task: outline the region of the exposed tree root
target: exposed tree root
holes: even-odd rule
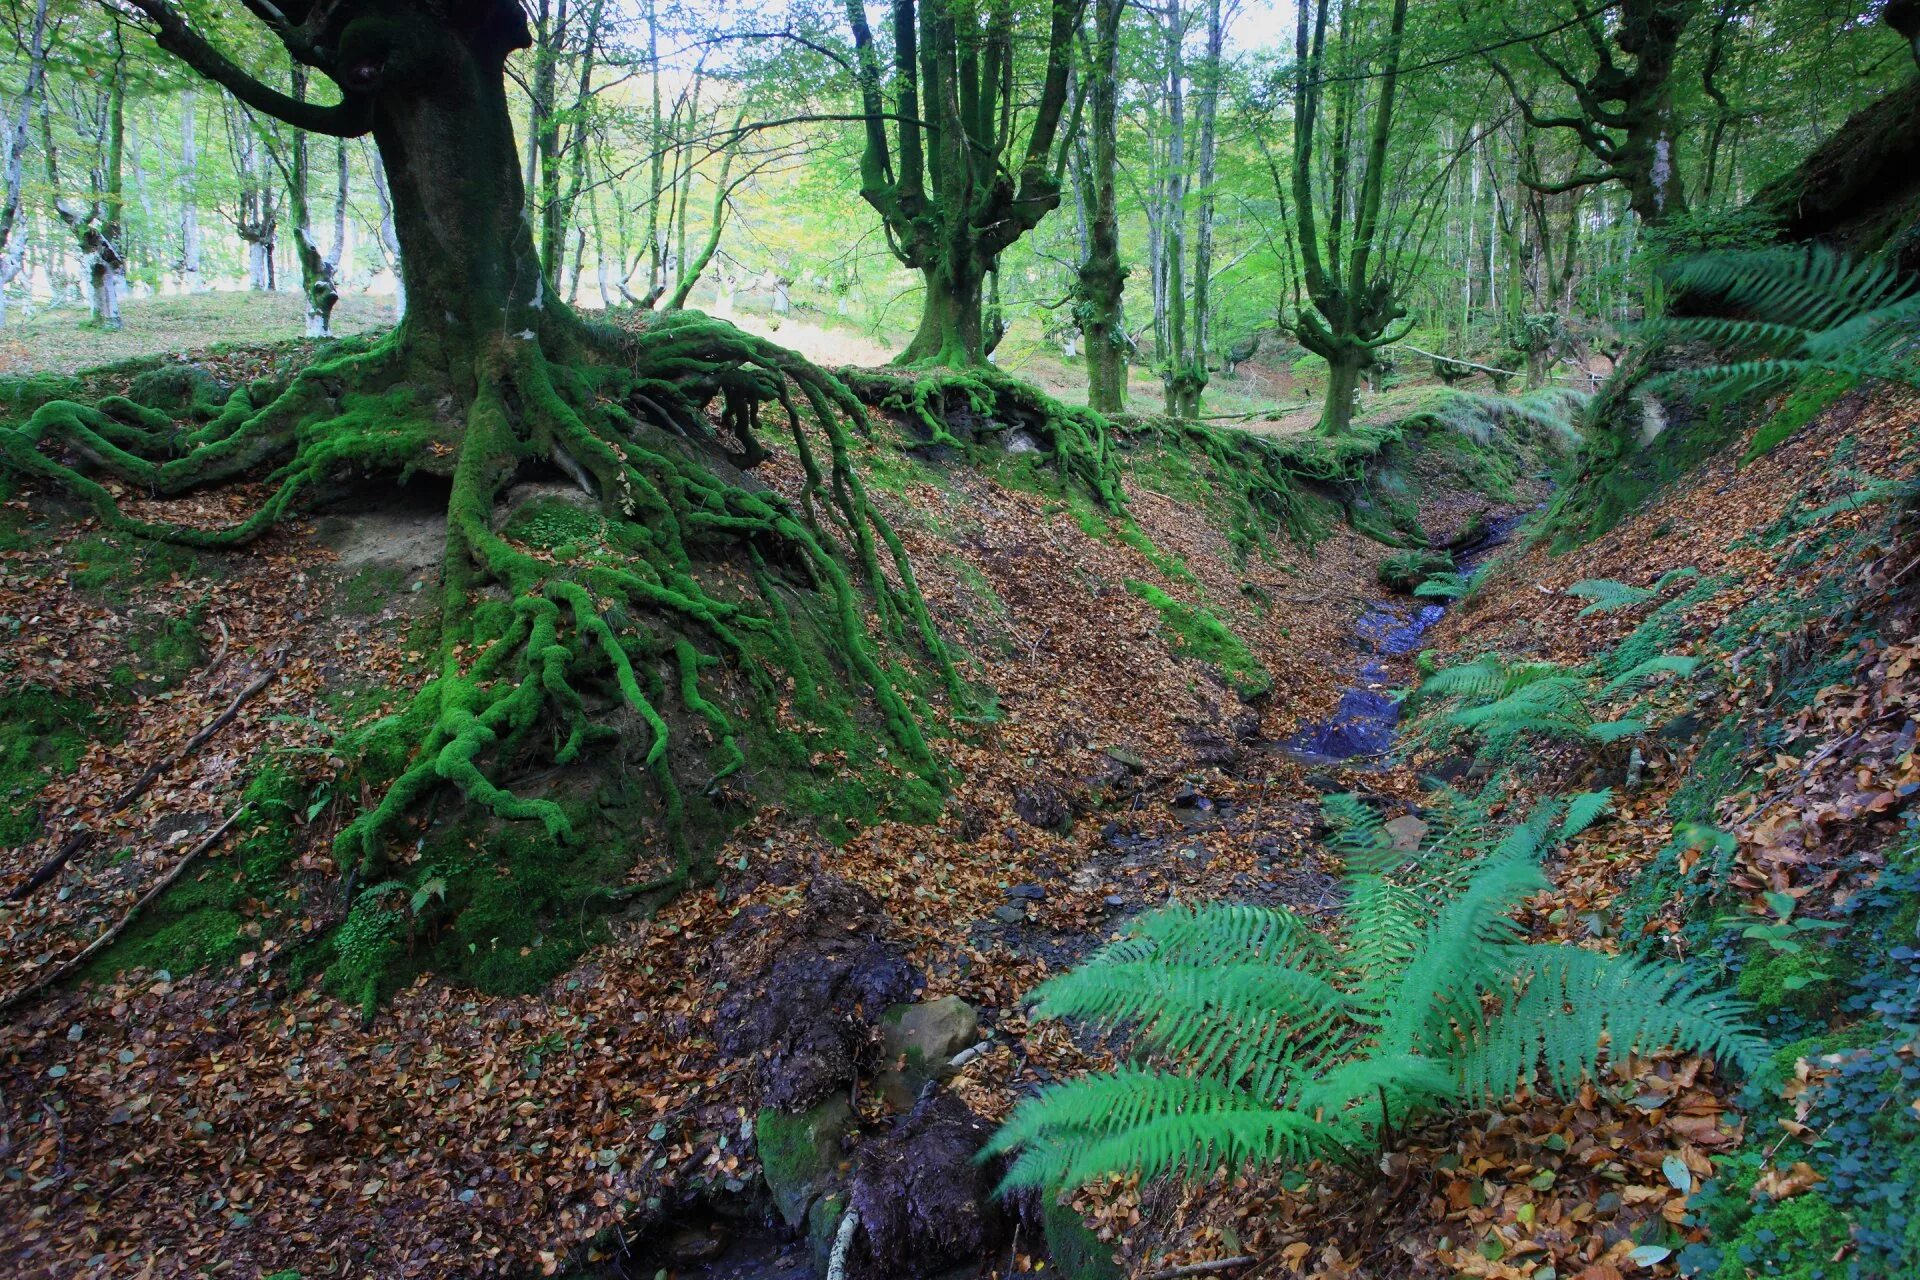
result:
[[[995,433],[1025,430],[1046,448],[1063,479],[1083,485],[1110,513],[1123,513],[1126,504],[1117,450],[1110,427],[1100,414],[1063,405],[1036,388],[988,366],[959,370],[940,370],[917,374],[882,370],[842,369],[838,374],[865,402],[898,412],[927,430],[929,442],[964,449],[979,432],[972,424],[989,425]]]
[[[311,366],[261,404],[243,389],[206,425],[182,432],[166,414],[124,398],[48,401],[17,429],[0,428],[0,464],[84,498],[107,526],[123,532],[203,547],[234,546],[257,536],[324,487],[366,475],[402,478],[423,467],[451,475],[438,672],[398,714],[367,729],[355,746],[367,761],[385,761],[385,794],[343,830],[335,851],[364,878],[377,868],[407,815],[444,783],[498,818],[539,823],[556,842],[578,835],[559,802],[501,785],[508,764],[537,756],[565,766],[610,731],[602,702],[616,696],[640,731],[639,763],[652,782],[673,847],[672,885],[706,869],[685,836],[683,787],[710,787],[746,765],[739,728],[709,693],[708,669],[724,664],[750,682],[757,703],[776,706],[787,681],[864,687],[899,760],[929,781],[939,772],[887,649],[916,644],[955,696],[962,690],[895,533],[868,501],[849,460],[848,423],[865,428],[862,406],[840,381],[786,351],[705,317],[682,311],[627,335],[558,318],[550,334],[501,335],[461,358],[407,331]],[[598,499],[605,537],[559,548],[528,545],[495,526],[495,502],[517,478],[559,471]],[[127,515],[104,480],[169,497],[271,465],[275,489],[245,520],[212,531]],[[779,415],[807,479],[798,503],[790,503],[734,470],[767,456],[755,434],[768,407]],[[711,741],[698,768],[669,761],[671,719],[704,725]],[[843,702],[802,691],[789,696],[800,715],[831,716]],[[802,650],[824,648],[837,671],[816,670]],[[847,561],[871,591],[872,608],[856,589]],[[790,600],[807,599],[809,618],[796,621]],[[717,401],[721,428],[706,416]]]

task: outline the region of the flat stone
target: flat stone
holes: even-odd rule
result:
[[[1428,830],[1428,825],[1422,820],[1411,815],[1403,815],[1384,824],[1384,829],[1390,839],[1392,849],[1402,852],[1411,852],[1418,849]]]
[[[1007,896],[1011,899],[1034,901],[1044,900],[1047,895],[1046,891],[1041,885],[1028,883],[1014,886],[1007,891]]]
[[[1126,899],[1120,895],[1115,894],[1113,895],[1108,895],[1104,900],[1105,905],[1111,908],[1123,908],[1126,904]]]
[[[1003,923],[1011,924],[1024,922],[1028,917],[1024,906],[1006,905],[995,908],[992,914],[995,919]]]

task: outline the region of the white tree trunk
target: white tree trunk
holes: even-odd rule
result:
[[[268,291],[271,287],[271,245],[255,240],[248,241],[248,276],[250,289],[257,291]]]

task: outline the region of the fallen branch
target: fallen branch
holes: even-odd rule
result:
[[[840,1221],[833,1244],[827,1270],[827,1280],[845,1280],[846,1268],[852,1245],[859,1223],[859,1216],[856,1210],[849,1208]]]
[[[1427,351],[1403,343],[1393,345],[1398,349],[1409,351],[1417,355],[1444,362],[1448,364],[1506,377],[1520,377],[1525,375],[1517,371],[1500,369],[1466,360],[1458,357],[1444,355]]]
[[[246,686],[218,716],[194,735],[175,753],[151,764],[130,787],[99,813],[104,818],[125,809],[145,794],[167,769],[188,758],[235,718],[240,708],[274,679],[284,664],[287,654],[283,648],[275,652],[267,669]],[[93,832],[82,826],[70,833],[55,853],[6,895],[11,903],[21,901],[48,882],[75,856],[92,842]]]
[[[1151,1273],[1149,1280],[1178,1280],[1182,1277],[1216,1274],[1254,1264],[1259,1260],[1251,1255],[1243,1255],[1228,1258],[1179,1266]]]
[[[76,955],[58,965],[51,971],[0,1002],[0,1014],[5,1014],[75,972],[119,937],[141,912],[168,889],[252,807],[250,803],[244,803],[219,825],[188,850],[178,863],[145,892],[122,918]]]

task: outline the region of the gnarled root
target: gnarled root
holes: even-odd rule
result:
[[[166,415],[124,399],[47,402],[18,429],[0,428],[0,465],[67,489],[118,531],[200,546],[238,545],[269,528],[321,482],[352,472],[404,476],[423,465],[451,473],[438,672],[398,714],[363,731],[362,752],[394,762],[386,792],[341,833],[336,851],[365,877],[376,869],[395,830],[443,783],[499,818],[538,822],[559,842],[577,835],[560,804],[500,784],[509,763],[543,751],[563,766],[608,730],[589,703],[616,696],[646,739],[637,751],[674,842],[673,884],[704,869],[683,833],[683,790],[691,770],[668,759],[674,718],[704,724],[712,743],[692,784],[710,787],[746,765],[737,725],[708,692],[708,671],[721,664],[741,674],[770,708],[784,687],[833,680],[864,688],[906,768],[934,781],[939,770],[886,649],[914,643],[956,696],[962,691],[897,536],[867,499],[849,460],[848,424],[865,427],[861,405],[842,383],[793,354],[702,316],[675,312],[630,334],[557,321],[552,335],[501,335],[458,361],[406,333],[312,366],[260,406],[240,390],[206,426],[181,432]],[[556,548],[534,546],[495,526],[495,502],[517,476],[556,468],[598,498],[603,536]],[[257,510],[230,527],[208,530],[132,518],[97,475],[165,497],[271,465],[276,488]],[[754,487],[720,460],[747,466],[767,455],[755,434],[768,407],[779,412],[806,479],[797,503]],[[836,671],[809,670],[788,603],[797,587],[813,591],[814,650],[824,646]],[[798,713],[830,714],[828,702],[803,691],[791,697]],[[872,593],[869,611],[847,561]],[[422,370],[430,357],[440,369],[431,383]],[[721,430],[706,413],[718,401]]]
[[[954,422],[963,415],[991,423],[996,431],[1024,429],[1043,442],[1063,479],[1080,484],[1113,515],[1125,512],[1125,495],[1116,445],[1109,424],[1096,412],[1066,406],[1032,386],[990,367],[912,374],[881,370],[841,369],[837,374],[866,402],[901,413],[925,429],[931,443],[962,448],[968,443],[953,434]]]

